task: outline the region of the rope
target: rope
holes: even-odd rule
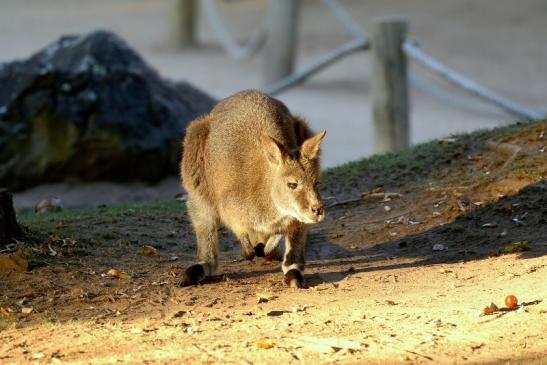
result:
[[[212,27],[215,34],[220,41],[222,46],[228,55],[239,60],[250,58],[260,51],[264,44],[267,34],[267,33],[263,26],[268,22],[263,22],[259,29],[252,33],[245,45],[241,46],[232,36],[225,25],[220,16],[216,4],[216,0],[202,0],[202,8]]]
[[[352,36],[356,38],[360,38],[364,37],[362,27],[356,22],[353,19],[346,9],[336,0],[323,0],[324,5],[327,7],[336,18],[346,29]]]
[[[469,96],[459,95],[457,93],[448,91],[432,82],[413,73],[409,73],[409,80],[414,88],[440,102],[467,111],[491,117],[499,117],[502,115],[506,115],[506,113],[495,106],[490,104],[484,104],[486,101]]]
[[[449,68],[427,54],[420,50],[416,43],[407,41],[403,43],[403,49],[407,55],[412,57],[432,71],[450,82],[460,87],[470,93],[499,107],[509,113],[518,117],[530,120],[536,120],[544,118],[547,114],[534,110],[532,110],[521,105],[495,93],[491,90],[477,83]]]
[[[272,83],[264,87],[264,91],[269,94],[274,95],[290,87],[300,84],[316,73],[322,70],[339,59],[358,51],[367,50],[369,47],[369,40],[365,37],[360,37],[362,38],[350,41],[321,56],[316,62],[300,71],[286,77],[278,81]]]

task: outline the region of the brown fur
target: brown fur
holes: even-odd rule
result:
[[[189,195],[188,209],[197,237],[199,265],[203,266],[203,270],[188,269],[193,272],[204,272],[199,278],[187,278],[187,284],[197,282],[205,276],[215,275],[218,263],[218,227],[220,223],[231,229],[240,241],[244,257],[253,259],[256,244],[263,243],[266,247],[266,255],[274,252],[281,237],[286,238],[286,248],[282,267],[286,275],[289,270],[304,270],[304,249],[307,229],[306,224],[320,221],[323,216],[322,202],[317,189],[319,174],[319,146],[325,132],[314,136],[303,119],[292,115],[284,104],[258,91],[243,91],[221,101],[209,114],[195,120],[188,127],[184,141],[181,174],[183,185]],[[302,278],[300,274],[291,273],[290,277]],[[292,183],[298,184],[295,189],[289,188]],[[301,283],[290,282],[295,286],[301,286]]]

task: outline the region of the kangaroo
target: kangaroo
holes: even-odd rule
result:
[[[188,212],[196,234],[198,263],[187,268],[181,281],[181,286],[196,285],[207,277],[216,275],[218,266],[218,229],[221,224],[230,229],[241,243],[243,257],[251,260],[256,256],[276,257],[280,240],[285,237],[285,250],[282,260],[282,269],[285,283],[291,287],[302,288],[304,284],[302,274],[305,263],[304,253],[308,224],[320,222],[324,217],[323,203],[318,190],[320,171],[320,144],[327,131],[314,135],[303,119],[292,115],[283,103],[259,91],[246,90],[220,101],[209,114],[199,117],[188,126],[183,143],[183,156],[181,164],[182,183],[188,194]]]

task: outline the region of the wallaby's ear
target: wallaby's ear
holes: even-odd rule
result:
[[[263,134],[262,138],[262,143],[264,147],[264,151],[268,159],[271,164],[278,165],[282,163],[288,155],[284,147],[277,141],[271,137]]]
[[[319,154],[319,150],[321,142],[325,136],[327,130],[325,130],[320,133],[304,141],[301,147],[301,155],[306,158],[310,160],[316,159]]]

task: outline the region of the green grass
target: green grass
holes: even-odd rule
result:
[[[485,144],[487,140],[498,139],[516,133],[520,130],[536,125],[543,124],[547,125],[547,121],[530,123],[518,123],[493,129],[483,129],[471,133],[451,135],[451,143],[440,143],[436,140],[420,144],[409,148],[370,157],[325,170],[323,174],[323,185],[328,188],[335,184],[352,185],[367,178],[373,186],[393,186],[411,189],[424,185],[432,180],[441,181],[455,177],[443,176],[443,170],[453,162],[463,158],[477,147]],[[519,170],[524,174],[529,173],[535,175],[545,173],[545,167],[525,167],[527,161],[523,161],[521,169],[514,167],[515,173]],[[470,176],[475,179],[480,176]]]
[[[185,204],[174,199],[155,199],[149,201],[133,203],[125,203],[108,206],[77,208],[65,209],[59,212],[52,212],[40,214],[36,214],[31,210],[23,210],[17,214],[17,220],[23,225],[33,225],[40,222],[47,221],[52,223],[59,222],[67,222],[92,218],[102,217],[106,219],[113,219],[136,215],[160,213],[168,213],[179,214],[186,210]]]

